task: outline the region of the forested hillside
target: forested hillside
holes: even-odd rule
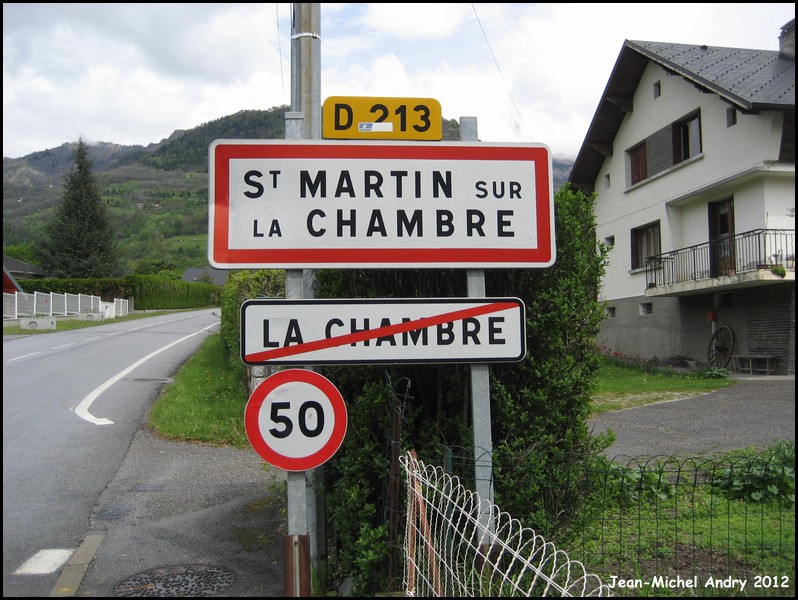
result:
[[[177,130],[170,137],[147,146],[124,146],[106,142],[90,145],[89,155],[104,201],[107,205],[125,270],[143,274],[170,271],[177,274],[190,267],[207,266],[208,197],[208,147],[215,139],[284,139],[285,105],[266,110],[246,110],[201,125],[189,130]],[[24,252],[36,246],[43,236],[44,226],[61,199],[64,178],[72,164],[77,140],[16,159],[3,158],[3,251],[28,262],[31,253]],[[553,161],[554,189],[565,183],[573,161]],[[443,140],[459,140],[459,122],[454,119],[443,119]]]

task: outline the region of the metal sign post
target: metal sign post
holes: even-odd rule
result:
[[[487,364],[470,364],[471,381],[475,472],[476,493],[483,502],[480,506],[481,510],[485,501],[493,505],[494,497],[492,466],[492,442],[489,369]],[[484,269],[468,269],[466,273],[468,297],[473,298],[485,297],[486,291]],[[461,141],[478,141],[477,119],[473,117],[461,117],[460,122]],[[480,511],[479,522],[485,533],[494,534],[494,526],[489,508]]]
[[[285,596],[310,596],[311,584],[311,569],[320,565],[327,558],[324,550],[325,544],[324,519],[319,519],[315,482],[324,474],[320,466],[317,472],[287,472],[287,483],[288,534],[284,545],[286,569]],[[291,104],[292,112],[286,115],[286,139],[317,139],[321,138],[320,89],[320,3],[297,3],[293,5],[291,54],[292,58]],[[286,298],[310,298],[314,297],[313,282],[313,272],[300,269],[286,269]]]

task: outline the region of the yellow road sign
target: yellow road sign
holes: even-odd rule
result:
[[[440,103],[436,100],[428,98],[339,97],[335,96],[326,99],[323,105],[322,119],[322,133],[324,139],[373,139],[377,140],[394,139],[417,140],[442,140],[442,117]]]

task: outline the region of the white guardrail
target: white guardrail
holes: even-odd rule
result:
[[[105,319],[114,318],[129,315],[128,309],[129,301],[125,299],[115,299],[110,302],[102,301],[99,296],[66,293],[62,294],[37,292],[31,293],[17,292],[13,293],[3,293],[3,319],[17,319],[27,317],[46,317],[76,315],[84,313],[101,313]]]

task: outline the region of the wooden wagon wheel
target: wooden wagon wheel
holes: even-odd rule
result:
[[[709,344],[708,353],[708,365],[716,367],[726,367],[730,361],[734,348],[734,335],[732,329],[726,326],[722,326],[713,334]]]

